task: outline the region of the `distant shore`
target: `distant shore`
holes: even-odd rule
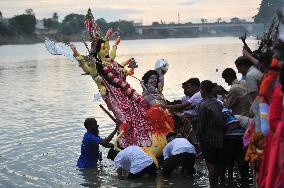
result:
[[[83,35],[75,35],[69,36],[57,34],[52,34],[54,35],[43,35],[23,36],[1,36],[0,34],[0,46],[3,45],[7,45],[28,44],[33,44],[40,43],[44,42],[45,37],[51,38],[59,42],[67,41],[72,42],[82,42],[82,39]],[[138,36],[140,35],[126,36],[121,36],[122,40],[130,40],[151,39],[156,39],[177,38],[188,38],[209,37],[223,37],[230,36],[234,37],[235,35],[214,34],[210,35],[206,35],[192,36],[188,35],[180,36],[174,36],[168,37],[157,35],[144,35]],[[84,37],[84,40],[88,40],[88,39]]]

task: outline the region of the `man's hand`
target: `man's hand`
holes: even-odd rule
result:
[[[249,58],[251,55],[246,48],[247,47],[243,47],[242,53],[243,51],[243,56]]]
[[[228,91],[224,89],[221,85],[219,85],[214,88],[217,93],[217,94],[222,95],[224,95],[228,93]]]

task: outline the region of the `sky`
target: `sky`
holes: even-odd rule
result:
[[[219,17],[228,22],[232,17],[237,17],[241,19],[245,19],[248,21],[252,21],[252,17],[257,14],[261,0],[107,0],[29,0],[0,0],[0,10],[2,13],[3,17],[10,18],[15,15],[24,14],[25,9],[32,8],[34,11],[37,19],[50,18],[54,12],[57,12],[61,21],[69,13],[85,14],[90,6],[92,10],[95,18],[103,18],[108,22],[122,20],[131,20],[137,22],[141,22],[145,25],[148,25],[155,21],[161,22],[161,20],[167,23],[173,22],[178,23],[178,15],[179,13],[180,23],[184,23],[191,22],[195,23],[200,22],[201,18],[205,18],[210,22],[215,22]]]

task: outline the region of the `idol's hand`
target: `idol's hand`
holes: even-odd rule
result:
[[[119,45],[120,41],[120,36],[118,36],[115,42],[115,45]]]
[[[112,33],[112,28],[109,28],[106,34],[106,36],[109,40],[112,36],[113,32]]]

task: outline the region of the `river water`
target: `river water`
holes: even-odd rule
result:
[[[198,172],[192,179],[182,175],[175,176],[171,179],[165,179],[159,175],[154,179],[130,181],[117,181],[114,165],[110,160],[106,159],[107,150],[101,147],[103,154],[103,161],[99,162],[97,171],[93,169],[82,171],[78,170],[75,165],[80,153],[80,146],[82,137],[85,131],[83,124],[85,118],[92,116],[96,117],[100,126],[100,136],[105,137],[113,130],[114,124],[98,106],[102,101],[94,102],[94,94],[98,93],[98,89],[90,77],[81,75],[82,71],[77,64],[71,63],[64,57],[50,55],[43,44],[36,44],[32,45],[10,45],[0,46],[0,176],[0,187],[143,187],[208,187],[208,181],[206,168],[203,161],[199,161],[196,166]],[[222,70],[227,67],[235,68],[234,61],[241,54],[242,46],[241,40],[231,37],[217,38],[168,39],[146,40],[136,40],[122,41],[117,52],[117,60],[121,62],[133,56],[140,65],[134,74],[139,79],[148,69],[153,69],[155,62],[158,58],[166,58],[170,64],[169,70],[165,77],[164,95],[169,100],[179,99],[184,94],[180,84],[191,77],[197,77],[201,80],[208,79],[227,87],[221,76]],[[138,81],[133,78],[128,78],[129,83],[141,93],[141,88]],[[257,45],[257,41],[251,38],[247,41],[253,50]],[[74,43],[82,53],[86,51],[82,43]]]

